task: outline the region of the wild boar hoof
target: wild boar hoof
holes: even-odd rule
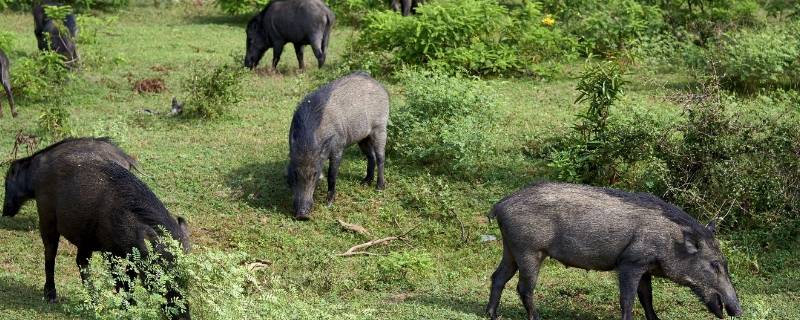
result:
[[[44,297],[47,302],[53,304],[58,302],[57,294],[55,289],[50,289],[52,290],[45,290],[45,292]]]
[[[378,183],[376,186],[376,190],[381,191],[385,189],[385,183]]]
[[[299,213],[294,216],[294,218],[297,220],[302,221],[306,221],[310,219],[310,218],[309,214],[305,213]]]
[[[326,205],[329,207],[331,207],[332,206],[335,199],[335,195],[329,194],[326,201]]]
[[[372,184],[372,179],[364,178],[363,180],[362,178],[361,184],[365,186],[368,186]]]

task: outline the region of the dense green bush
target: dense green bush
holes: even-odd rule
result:
[[[239,103],[242,99],[242,81],[246,73],[245,69],[238,63],[234,61],[215,66],[203,63],[199,63],[194,69],[190,77],[184,84],[184,90],[188,92],[188,97],[185,104],[189,115],[205,118],[215,118],[221,116],[227,112],[231,106]]]
[[[0,50],[2,50],[8,55],[13,48],[16,40],[16,38],[15,34],[7,31],[1,31],[0,29]]]
[[[173,259],[173,268],[164,268],[163,257],[153,254],[143,257],[136,251],[125,258],[118,258],[106,255],[95,255],[90,264],[91,281],[85,284],[80,296],[81,304],[74,310],[81,316],[99,319],[163,319],[165,314],[174,314],[179,312],[178,308],[189,306],[193,318],[204,319],[228,319],[247,318],[253,307],[253,299],[245,296],[247,288],[254,280],[243,263],[245,256],[239,253],[225,253],[218,251],[206,251],[198,253],[184,254],[175,240],[166,240],[164,245]],[[170,288],[183,294],[184,300],[178,302],[171,308],[165,308],[166,299],[164,295]],[[130,290],[118,292],[115,287],[116,281],[124,281]],[[125,272],[133,268],[142,274],[139,278],[130,279]]]
[[[548,58],[554,58],[571,49],[572,43],[551,23],[543,24],[544,15],[539,10],[538,3],[529,3],[513,12],[493,0],[442,0],[421,5],[417,9],[417,14],[411,17],[403,17],[395,12],[383,11],[370,13],[365,17],[363,32],[359,40],[358,51],[371,51],[391,55],[386,64],[395,65],[410,64],[425,65],[447,73],[462,72],[473,74],[499,74],[529,71],[532,64]]]
[[[710,51],[712,55],[709,59],[713,64],[707,68],[719,68],[718,72],[722,75],[723,84],[729,87],[749,92],[762,88],[767,88],[783,86],[798,87],[800,74],[800,23],[796,22],[769,26],[759,30],[752,30],[746,29],[726,34],[715,50]]]
[[[69,112],[59,103],[53,103],[50,107],[40,114],[37,124],[37,135],[52,142],[59,141],[67,137],[74,135],[73,129],[71,125]]]
[[[496,103],[490,91],[479,80],[472,80],[462,77],[452,77],[428,71],[406,71],[399,76],[405,87],[406,102],[404,106],[393,110],[389,133],[392,150],[408,160],[434,165],[443,169],[467,169],[474,170],[492,151],[488,136],[493,127],[493,114],[496,107]]]
[[[613,0],[609,1],[602,1],[588,2],[581,7],[583,11],[580,19],[575,19],[569,26],[569,32],[577,36],[582,52],[587,54],[591,53],[608,56],[625,50],[632,46],[636,40],[646,35],[652,35],[658,33],[663,27],[663,19],[661,10],[655,6],[645,5],[633,0]]]
[[[92,9],[107,10],[117,10],[129,5],[129,0],[64,0],[66,1],[58,1],[63,4],[72,6],[79,11],[88,11]],[[37,3],[41,1],[29,0],[0,0],[0,10],[6,9],[10,9],[18,11],[30,11],[32,8],[34,3]]]
[[[338,23],[339,22],[354,25],[359,25],[362,19],[372,10],[389,9],[389,1],[383,0],[333,0],[326,2],[335,14]]]
[[[269,0],[214,0],[215,3],[220,9],[229,14],[244,14],[260,10],[264,8],[269,2]]]
[[[30,98],[45,98],[54,95],[58,95],[59,89],[72,75],[66,67],[64,57],[52,51],[41,51],[29,57],[17,58],[11,71],[11,81],[15,91],[15,95],[24,96]]]
[[[590,108],[578,118],[578,123],[571,132],[543,144],[541,154],[548,162],[556,179],[651,192],[679,205],[702,220],[722,219],[726,228],[761,229],[781,238],[798,236],[795,226],[800,224],[800,164],[797,153],[800,148],[800,114],[796,107],[800,99],[795,92],[762,97],[757,107],[743,107],[738,99],[723,92],[713,85],[689,98],[680,117],[665,121],[647,113],[628,107],[622,112],[599,113]],[[590,69],[579,87],[583,95],[587,88],[610,88],[608,77],[596,77],[596,69]],[[748,110],[740,113],[731,110]]]

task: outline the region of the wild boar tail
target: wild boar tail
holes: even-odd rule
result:
[[[487,218],[490,220],[495,219],[497,216],[497,206],[493,206],[491,210],[487,213]]]

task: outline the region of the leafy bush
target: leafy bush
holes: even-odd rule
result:
[[[556,169],[558,177],[565,180],[576,182],[593,182],[601,176],[607,175],[614,158],[630,151],[623,148],[609,148],[610,138],[608,134],[610,108],[622,93],[623,80],[621,67],[615,62],[604,63],[591,65],[581,75],[577,88],[580,94],[575,103],[589,101],[589,106],[585,112],[578,115],[578,123],[574,126],[573,131],[549,157],[553,159],[550,166]]]
[[[80,315],[97,319],[163,319],[165,314],[177,314],[184,306],[189,306],[192,316],[201,319],[227,319],[248,318],[249,313],[254,307],[252,298],[245,295],[248,284],[253,282],[246,267],[242,265],[245,255],[238,253],[226,253],[218,251],[205,251],[200,253],[184,254],[176,241],[167,238],[162,245],[166,248],[165,252],[172,257],[171,268],[165,268],[164,258],[154,253],[144,257],[136,251],[125,258],[119,258],[106,255],[95,255],[90,264],[91,281],[85,284],[81,295],[82,304],[76,310]],[[165,294],[170,289],[179,291],[184,297],[184,301],[176,301],[169,310],[166,306]],[[127,291],[118,292],[115,286],[118,281],[124,282],[129,287]],[[141,275],[133,280],[127,276],[127,270],[137,270]]]
[[[389,8],[389,1],[373,0],[334,0],[326,2],[334,12],[338,21],[352,25],[359,25],[362,19],[372,10],[387,9]]]
[[[72,76],[68,71],[65,64],[64,57],[52,51],[42,51],[35,54],[31,57],[25,57],[17,59],[14,66],[11,70],[11,80],[15,91],[15,95],[30,97],[39,97],[48,96],[54,92]]]
[[[447,169],[475,169],[492,151],[488,142],[488,135],[493,126],[493,112],[496,106],[494,98],[481,82],[460,77],[452,77],[428,71],[405,71],[400,77],[406,91],[406,103],[404,107],[394,109],[389,130],[391,149],[410,161],[418,161],[424,164],[434,164]]]
[[[229,14],[244,14],[263,9],[269,2],[269,0],[215,0],[215,3],[220,9]]]
[[[782,86],[798,87],[800,83],[800,30],[800,23],[794,23],[769,26],[759,30],[743,30],[727,34],[713,52],[712,59],[718,59],[718,65],[712,65],[708,68],[719,67],[723,78],[723,84],[729,87],[749,92],[753,92],[760,88],[768,88]]]
[[[657,33],[663,26],[662,12],[657,7],[642,4],[634,0],[612,0],[610,1],[598,1],[585,4],[582,9],[583,13],[580,19],[576,19],[569,27],[569,31],[577,36],[582,52],[608,56],[627,49],[638,39],[643,36]]]
[[[664,14],[664,20],[667,26],[675,36],[680,36],[704,46],[707,44],[708,40],[716,38],[719,33],[741,26],[752,26],[761,24],[758,15],[760,8],[756,0],[705,0],[699,1],[667,0],[665,1],[646,1],[659,6]]]
[[[230,62],[216,66],[202,63],[195,67],[191,76],[184,84],[184,89],[190,94],[185,104],[190,115],[198,116],[204,118],[216,118],[226,113],[229,107],[238,103],[242,100],[241,92],[242,86],[242,80],[246,73],[245,69],[238,63],[234,62]]]
[[[91,275],[90,281],[86,282],[82,296],[82,304],[77,309],[85,315],[97,319],[161,319],[166,315],[177,315],[187,307],[186,302],[178,299],[173,299],[171,307],[167,307],[166,293],[171,290],[182,291],[180,283],[184,281],[185,276],[174,270],[165,268],[164,259],[150,250],[151,254],[144,256],[135,248],[132,253],[125,258],[116,257],[109,254],[98,255],[90,261],[88,271]],[[132,278],[128,275],[132,271],[138,272],[139,276]],[[121,289],[117,290],[117,283],[123,284]],[[180,249],[174,249],[170,252],[180,252]]]
[[[77,42],[80,44],[86,44],[90,45],[97,44],[98,34],[99,30],[107,30],[109,25],[113,24],[119,18],[115,16],[109,16],[101,18],[93,16],[83,15],[77,16],[77,22],[80,27],[80,34],[77,38]]]
[[[736,97],[727,95],[712,84],[704,91],[689,98],[683,114],[679,118],[666,121],[655,118],[652,113],[634,111],[599,113],[591,109],[578,117],[578,124],[564,137],[555,138],[543,146],[542,155],[547,159],[555,179],[651,192],[679,205],[702,220],[719,219],[725,221],[724,227],[751,230],[760,229],[779,237],[797,237],[799,232],[794,226],[800,224],[800,161],[797,161],[800,148],[800,114],[795,106],[800,99],[794,92],[765,97],[757,103],[759,107],[740,113],[731,112],[730,106],[742,107]],[[609,81],[586,74],[582,79],[580,90],[586,94],[586,84],[592,84],[589,88],[602,88],[596,84]],[[599,99],[606,100],[613,94]]]
[[[2,50],[8,55],[13,48],[16,40],[16,38],[15,34],[7,31],[0,31],[0,50]],[[2,9],[1,6],[0,9]]]
[[[522,9],[511,12],[493,0],[444,0],[423,4],[417,8],[417,14],[411,17],[403,17],[395,12],[383,11],[371,13],[364,18],[364,29],[356,47],[359,52],[368,51],[389,54],[391,58],[385,63],[391,65],[414,64],[427,65],[437,70],[450,73],[459,72],[475,74],[500,74],[527,71],[531,64],[557,55],[570,46],[570,41],[562,41],[564,35],[548,21],[549,27],[541,21],[544,17],[539,10],[537,3],[526,4]]]
[[[38,135],[52,141],[58,141],[70,136],[74,135],[69,119],[70,115],[69,113],[61,104],[55,103],[40,115],[37,123],[38,129]]]

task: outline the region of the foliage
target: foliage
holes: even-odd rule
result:
[[[37,122],[38,130],[38,135],[43,137],[52,142],[58,141],[73,135],[73,130],[69,119],[70,115],[68,111],[60,104],[53,104],[40,115]]]
[[[364,16],[366,16],[371,10],[386,9],[390,6],[387,1],[377,0],[333,0],[327,2],[330,7],[335,14],[337,21],[352,25],[359,25]]]
[[[83,44],[92,45],[97,44],[98,38],[98,34],[100,31],[108,28],[108,26],[116,22],[118,18],[117,16],[108,16],[101,18],[95,16],[83,15],[77,16],[77,22],[80,27],[80,35],[77,39],[78,44]]]
[[[493,0],[445,0],[423,4],[418,7],[415,16],[403,17],[395,12],[383,11],[370,13],[364,19],[363,33],[358,42],[358,51],[370,51],[391,54],[390,65],[414,64],[427,65],[437,70],[450,73],[459,72],[474,74],[501,74],[527,71],[530,64],[552,57],[572,47],[569,41],[563,41],[563,35],[556,27],[544,25],[541,21],[543,17],[536,3],[527,4],[521,9],[511,12]]]
[[[467,169],[474,170],[492,151],[487,136],[492,129],[494,120],[492,111],[496,106],[495,98],[480,81],[457,76],[452,77],[429,71],[406,71],[399,76],[406,89],[406,103],[404,107],[393,110],[389,133],[392,150],[409,160],[427,164],[434,164],[446,169]]]
[[[758,17],[759,6],[756,0],[707,0],[695,1],[673,0],[659,1],[649,0],[649,2],[659,6],[664,14],[665,24],[675,36],[686,36],[688,40],[693,41],[701,45],[705,45],[709,39],[713,39],[721,32],[742,26],[753,26],[761,23]]]
[[[419,251],[405,251],[401,252],[392,252],[379,260],[377,265],[379,281],[389,285],[413,288],[416,280],[420,278],[425,278],[429,276],[433,268],[433,261],[431,257],[427,252]]]
[[[9,32],[0,30],[0,50],[4,51],[7,56],[13,48],[16,41],[16,37],[15,37],[14,33]]]
[[[602,2],[598,1],[585,4],[580,19],[575,19],[569,26],[569,32],[577,37],[582,52],[588,54],[597,54],[607,56],[611,56],[618,52],[624,51],[633,45],[637,39],[647,35],[653,35],[663,28],[663,19],[661,10],[657,7],[643,4],[635,0],[612,0]]]
[[[105,253],[90,260],[88,271],[91,277],[84,286],[81,299],[83,303],[77,310],[95,319],[161,319],[165,316],[177,315],[188,307],[185,300],[172,297],[169,302],[166,296],[169,291],[183,293],[187,277],[180,268],[173,268],[183,256],[177,241],[160,241],[147,244],[149,254],[144,254],[135,248],[124,258]]]
[[[242,80],[246,71],[241,65],[235,61],[230,62],[214,66],[207,63],[201,63],[196,65],[191,76],[184,84],[184,89],[189,95],[186,102],[187,110],[192,115],[204,118],[215,118],[224,115],[230,107],[238,103],[242,100]]]
[[[65,65],[64,57],[53,51],[41,51],[30,57],[26,57],[20,58],[15,61],[15,66],[11,70],[11,80],[15,91],[15,95],[24,96],[33,98],[37,97],[41,98],[56,95],[60,88],[71,76]]]
[[[792,228],[800,219],[797,213],[800,206],[800,166],[797,160],[797,152],[800,148],[800,117],[795,107],[799,97],[794,93],[762,98],[768,103],[781,106],[778,112],[758,112],[743,114],[731,112],[729,108],[738,102],[712,84],[684,105],[684,112],[680,118],[673,121],[664,122],[641,112],[614,113],[592,111],[593,107],[578,117],[579,124],[563,138],[557,138],[545,145],[544,152],[555,177],[561,180],[613,186],[631,190],[644,190],[660,195],[686,209],[699,218],[724,220],[729,228],[770,230],[771,234],[795,238],[797,230]],[[596,78],[584,76],[579,87],[584,95],[589,88],[602,88]],[[607,105],[601,101],[614,95],[600,96],[600,105]]]
[[[109,11],[119,10],[129,5],[129,0],[68,0],[59,2],[71,6],[80,11],[88,11],[93,9]],[[0,10],[6,9],[10,9],[18,11],[30,11],[35,3],[40,1],[28,0],[0,0]],[[53,16],[48,14],[51,17],[55,17]]]
[[[269,0],[214,0],[215,4],[223,11],[229,14],[235,14],[239,15],[248,13],[263,9],[269,2]]]
[[[722,81],[725,86],[748,92],[752,92],[762,88],[781,87],[792,87],[797,88],[800,84],[798,80],[800,76],[800,23],[795,22],[784,24],[772,25],[759,30],[751,30],[745,29],[727,34],[712,53],[711,60],[712,64],[708,68],[720,68],[719,72],[723,75]]]
[[[622,70],[619,64],[609,61],[608,62],[589,65],[580,77],[577,89],[580,93],[575,103],[589,102],[589,106],[584,113],[577,115],[578,122],[573,129],[573,134],[569,136],[559,150],[555,150],[550,156],[553,160],[549,166],[557,169],[559,178],[575,182],[591,182],[597,179],[597,175],[601,175],[607,170],[613,158],[628,151],[623,148],[608,148],[611,137],[608,136],[610,108],[623,92],[622,87],[624,83]]]

